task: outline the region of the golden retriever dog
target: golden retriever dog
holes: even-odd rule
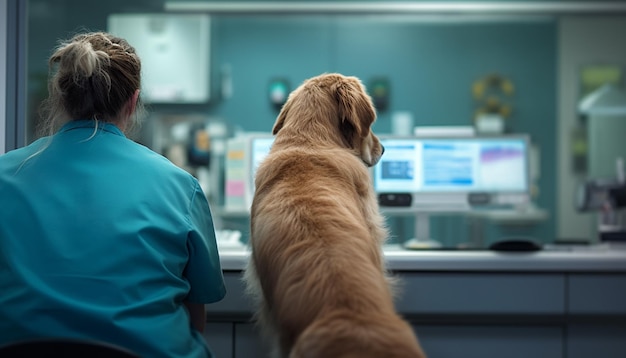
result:
[[[248,290],[257,298],[259,306],[258,319],[262,330],[270,332],[277,356],[296,358],[334,358],[345,357],[408,358],[425,356],[410,325],[396,313],[390,284],[386,273],[382,245],[387,235],[371,183],[368,168],[376,164],[385,150],[370,128],[377,117],[371,101],[359,79],[338,74],[324,74],[309,79],[290,94],[273,127],[275,139],[269,154],[257,170],[255,181],[256,188],[251,210],[251,257],[245,274]]]

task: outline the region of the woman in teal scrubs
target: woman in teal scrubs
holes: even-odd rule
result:
[[[201,333],[205,321],[204,304],[219,301],[225,296],[225,290],[209,205],[196,179],[161,156],[127,138],[124,133],[134,126],[139,99],[141,63],[133,48],[124,40],[105,33],[88,33],[76,36],[58,47],[49,61],[53,73],[50,79],[45,123],[50,134],[25,147],[0,156],[0,345],[38,338],[63,337],[104,341],[124,347],[146,357],[212,357]]]

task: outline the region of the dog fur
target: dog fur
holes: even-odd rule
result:
[[[290,95],[277,118],[273,128],[275,139],[269,154],[257,170],[255,181],[256,190],[251,209],[251,257],[245,275],[248,291],[257,299],[259,307],[258,317],[261,328],[272,337],[276,356],[297,358],[332,357],[375,357],[400,358],[425,357],[411,326],[396,313],[393,302],[392,290],[385,268],[382,245],[388,235],[372,188],[368,167],[375,165],[383,154],[383,148],[371,129],[376,113],[371,101],[359,79],[338,74],[324,74],[307,80]]]

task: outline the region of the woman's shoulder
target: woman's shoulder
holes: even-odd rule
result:
[[[185,170],[177,166],[163,155],[137,142],[132,142],[136,149],[137,160],[145,165],[144,170],[152,171],[156,171],[190,182],[190,184],[195,185],[196,180],[194,176]]]
[[[0,155],[0,168],[7,166],[9,167],[19,165],[29,158],[33,157],[33,156],[42,151],[49,142],[51,137],[43,137],[38,139],[32,143],[23,147],[11,150],[6,153]]]

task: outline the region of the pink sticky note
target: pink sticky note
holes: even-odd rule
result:
[[[244,194],[244,189],[245,185],[244,181],[236,180],[231,180],[226,182],[226,186],[225,190],[227,196],[243,196]]]

